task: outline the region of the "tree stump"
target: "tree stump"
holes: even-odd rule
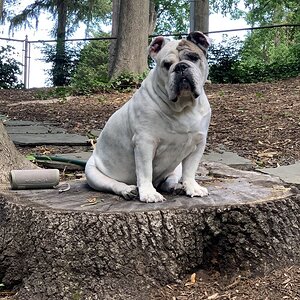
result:
[[[12,191],[0,195],[0,281],[9,287],[19,286],[18,299],[35,300],[68,299],[141,299],[150,294],[153,287],[175,281],[187,274],[201,268],[210,268],[225,272],[259,271],[264,272],[279,266],[295,264],[300,262],[300,195],[298,190],[287,187],[277,178],[254,172],[236,170],[221,164],[211,163],[204,163],[198,171],[207,170],[205,176],[201,176],[201,183],[209,188],[210,196],[202,198],[191,198],[181,195],[165,195],[168,200],[163,203],[147,204],[136,201],[126,201],[117,196],[91,191],[83,181],[71,182],[71,189],[63,193],[53,190]]]

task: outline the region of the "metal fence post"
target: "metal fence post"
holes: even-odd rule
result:
[[[24,88],[27,89],[28,87],[28,42],[29,44],[28,40],[28,36],[26,34],[24,42],[24,52],[25,50],[24,57]]]

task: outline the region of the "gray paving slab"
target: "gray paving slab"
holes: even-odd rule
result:
[[[53,126],[33,125],[26,125],[22,126],[7,126],[6,129],[8,134],[45,134],[49,133],[54,134],[61,133],[65,133],[65,130],[62,128],[57,127]]]
[[[300,161],[292,165],[287,166],[283,166],[275,168],[271,168],[257,169],[259,172],[279,177],[282,180],[287,183],[296,184],[300,184]],[[250,160],[248,160],[241,157],[234,153],[226,153],[228,152],[218,153],[212,152],[212,153],[204,155],[203,160],[204,161],[221,163],[232,167],[245,169],[245,165],[254,167]],[[58,154],[57,156],[59,156],[71,159],[87,161],[93,152],[79,152],[77,153]]]
[[[6,120],[4,124],[4,125],[8,127],[9,126],[25,126],[44,125],[48,125],[55,126],[58,124],[49,122],[46,121],[44,122],[39,122],[18,120]]]
[[[89,152],[82,152],[74,153],[58,154],[57,156],[65,157],[66,158],[73,159],[77,160],[75,159],[86,161],[88,160],[92,153],[91,151]]]
[[[220,151],[216,152],[212,151],[208,153],[204,153],[203,160],[206,161],[221,163],[225,164],[229,166],[244,169],[252,169],[254,168],[254,164],[251,160],[244,158],[233,152],[225,151]]]
[[[213,152],[204,155],[202,160],[205,161],[222,163],[233,167],[245,169],[253,169],[254,165],[250,160],[243,158],[239,156],[235,153],[229,152],[225,152],[221,153]],[[77,153],[71,153],[58,155],[60,156],[67,157],[71,159],[73,159],[88,160],[88,159],[92,153],[93,152],[81,152]]]
[[[14,120],[8,120],[4,123],[6,127],[11,126],[27,126],[41,124],[36,122],[30,121]]]
[[[282,166],[275,168],[269,168],[259,169],[260,172],[268,174],[277,176],[283,180],[284,182],[294,184],[300,184],[300,161],[299,161],[294,164],[286,166]]]
[[[71,146],[81,146],[88,145],[89,141],[87,137],[78,135],[76,134],[65,134],[63,133],[51,134],[47,133],[49,134],[10,134],[10,136],[12,140],[16,145],[23,146],[31,146],[48,145]]]

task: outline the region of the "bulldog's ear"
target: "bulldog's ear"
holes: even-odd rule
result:
[[[209,37],[204,34],[203,33],[199,31],[194,31],[196,32],[192,32],[187,36],[187,40],[191,41],[192,42],[198,46],[205,54],[207,54],[207,50],[208,48],[211,44]]]
[[[169,43],[169,39],[165,38],[162,36],[157,36],[159,37],[155,37],[150,44],[148,49],[150,57],[154,59],[155,60],[158,53],[165,45],[168,41]]]

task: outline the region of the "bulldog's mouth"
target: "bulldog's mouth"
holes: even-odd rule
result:
[[[192,87],[188,79],[186,78],[182,78],[182,79],[179,83],[179,92],[184,91],[191,91]]]
[[[179,97],[186,97],[191,96],[195,98],[196,98],[200,95],[196,95],[195,90],[194,84],[186,77],[181,77],[183,78],[180,78],[176,86],[177,86],[176,97],[170,101],[175,102],[177,102]]]

